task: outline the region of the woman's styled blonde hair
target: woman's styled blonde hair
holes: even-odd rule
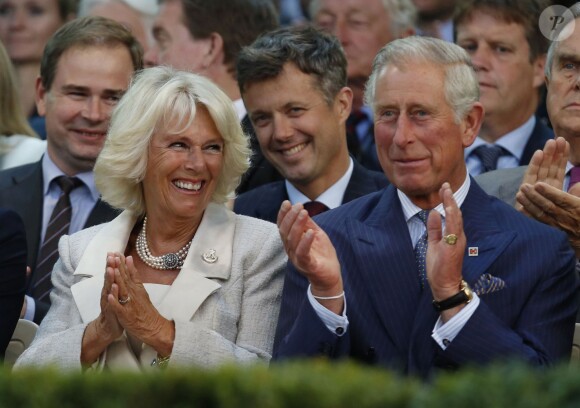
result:
[[[137,74],[130,87],[113,112],[106,141],[94,168],[95,181],[104,201],[117,208],[131,210],[139,214],[145,214],[145,205],[141,181],[145,178],[148,159],[149,145],[154,134],[161,132],[180,133],[193,124],[198,107],[204,107],[209,113],[224,141],[224,153],[223,167],[211,201],[222,203],[233,197],[233,191],[238,184],[241,176],[248,169],[250,151],[247,138],[244,134],[232,103],[228,96],[209,80],[199,75],[174,70],[167,67],[156,67],[143,70]]]

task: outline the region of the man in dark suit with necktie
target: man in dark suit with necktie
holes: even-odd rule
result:
[[[346,85],[346,59],[338,41],[330,35],[311,27],[298,27],[278,30],[265,35],[241,52],[237,66],[238,80],[243,98],[263,153],[270,163],[284,176],[285,180],[266,184],[240,195],[234,202],[234,212],[276,222],[277,213],[283,201],[289,199],[293,203],[303,203],[313,215],[384,187],[388,183],[382,173],[367,170],[349,156],[346,141],[345,122],[351,110],[352,92]]]
[[[461,4],[454,20],[457,44],[464,48],[471,57],[480,85],[481,98],[486,114],[478,137],[472,145],[465,150],[465,157],[470,174],[477,175],[498,168],[511,168],[528,164],[535,150],[542,148],[546,141],[553,138],[553,132],[535,113],[540,102],[543,85],[544,65],[549,41],[541,31],[540,15],[551,3],[547,0],[468,0]]]
[[[71,21],[56,32],[46,45],[36,86],[37,111],[46,118],[47,140],[47,152],[39,162],[10,169],[0,172],[0,206],[13,209],[24,221],[28,244],[28,265],[31,270],[22,317],[40,323],[50,305],[50,273],[58,257],[57,246],[60,235],[72,233],[86,227],[109,221],[117,215],[117,211],[101,201],[95,185],[92,170],[97,157],[104,143],[112,110],[128,87],[134,71],[142,68],[142,48],[127,29],[118,23],[99,17],[89,17]]]
[[[543,149],[535,153],[529,165],[512,169],[503,169],[481,175],[476,178],[486,192],[499,198],[538,221],[558,228],[567,233],[571,245],[580,260],[580,191],[578,186],[572,189],[580,180],[580,113],[577,109],[580,105],[580,87],[578,77],[580,70],[578,63],[580,59],[580,31],[577,27],[580,22],[580,5],[575,5],[569,9],[574,17],[575,27],[570,33],[565,27],[561,32],[562,38],[551,43],[546,64],[547,108],[557,139],[548,141]],[[567,28],[574,28],[570,23]]]
[[[278,219],[280,233],[291,262],[286,277],[274,349],[275,359],[315,356],[348,357],[425,378],[438,369],[451,369],[509,359],[521,360],[540,367],[569,358],[578,302],[575,258],[564,234],[527,218],[504,203],[484,193],[468,175],[462,151],[474,141],[484,116],[476,77],[468,55],[459,46],[427,37],[411,37],[390,42],[376,56],[365,99],[374,110],[378,156],[392,186],[332,210],[312,221],[300,205],[283,204]]]

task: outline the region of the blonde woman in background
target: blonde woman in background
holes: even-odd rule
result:
[[[15,69],[17,84],[22,109],[35,131],[41,138],[45,139],[44,119],[37,114],[35,102],[35,86],[40,70],[40,64],[44,48],[48,40],[62,25],[76,16],[77,0],[0,0],[0,40],[4,45]]]
[[[46,149],[46,142],[39,139],[28,123],[22,110],[19,96],[16,86],[15,76],[11,62],[4,46],[0,42],[0,170],[20,165],[38,161]]]

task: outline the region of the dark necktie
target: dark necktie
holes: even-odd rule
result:
[[[499,157],[510,154],[504,148],[498,145],[482,145],[478,147],[472,152],[480,159],[482,166],[482,173],[497,169],[497,164]]]
[[[320,202],[316,201],[310,201],[303,204],[305,210],[306,209],[310,217],[312,217],[328,210],[329,208],[324,204]]]
[[[32,296],[36,299],[50,303],[49,294],[52,287],[50,276],[55,263],[58,259],[58,242],[61,236],[68,233],[71,221],[72,209],[69,195],[72,190],[83,183],[77,178],[61,176],[54,180],[61,187],[62,192],[53,210],[47,227],[36,267],[33,276]]]
[[[418,275],[421,289],[423,289],[425,285],[426,279],[426,256],[428,243],[428,239],[427,228],[426,224],[430,210],[422,210],[415,215],[425,226],[425,231],[419,239],[416,244],[414,250],[418,271]]]
[[[572,186],[577,183],[580,182],[580,166],[574,166],[570,171],[570,177],[569,181],[568,190],[569,191]]]

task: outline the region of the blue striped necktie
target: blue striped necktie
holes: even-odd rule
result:
[[[482,166],[482,173],[483,173],[497,169],[497,164],[500,157],[505,155],[509,155],[508,151],[502,147],[498,145],[482,145],[478,147],[472,152],[480,159]]]
[[[36,299],[41,301],[50,302],[49,296],[52,286],[50,277],[54,265],[58,259],[58,241],[62,235],[68,234],[71,221],[72,209],[69,195],[72,190],[83,183],[78,178],[65,176],[60,176],[54,180],[59,186],[62,192],[52,212],[45,234],[36,267],[33,273],[32,296]]]
[[[418,271],[418,276],[420,284],[421,289],[423,289],[427,280],[426,273],[426,255],[428,244],[428,233],[426,224],[430,210],[422,210],[415,215],[425,226],[425,231],[419,239],[416,244],[414,250]]]

